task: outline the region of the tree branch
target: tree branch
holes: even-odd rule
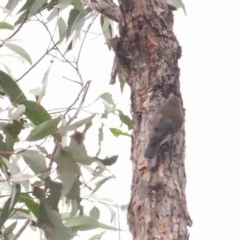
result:
[[[121,17],[121,13],[119,7],[111,0],[85,0],[86,5],[93,10],[94,10],[104,15],[110,19],[116,22],[119,22],[119,20]]]
[[[59,42],[59,41],[53,45],[53,47],[46,51],[43,56],[39,58],[39,60],[28,69],[21,77],[16,80],[16,82],[20,81],[23,77],[29,73],[41,60],[49,54],[49,52],[50,52],[54,49],[55,49],[57,45]]]

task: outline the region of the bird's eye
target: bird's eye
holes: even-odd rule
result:
[[[155,131],[158,131],[158,128],[154,128]]]

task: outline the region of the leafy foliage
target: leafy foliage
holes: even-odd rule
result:
[[[97,199],[95,194],[100,192],[103,185],[114,178],[108,167],[117,162],[118,155],[102,157],[106,132],[111,131],[114,136],[130,136],[132,128],[131,119],[118,108],[113,96],[110,92],[101,93],[94,102],[104,107],[103,112],[89,113],[84,104],[87,97],[89,84],[82,78],[79,68],[79,57],[84,40],[81,39],[81,32],[87,34],[92,22],[86,30],[82,31],[88,19],[94,20],[97,16],[92,10],[81,1],[73,0],[66,0],[62,1],[56,0],[36,0],[16,1],[8,1],[4,9],[6,19],[0,22],[0,32],[8,29],[9,36],[0,43],[7,55],[21,60],[29,68],[17,80],[15,71],[6,64],[1,63],[7,72],[0,70],[0,80],[1,100],[9,106],[4,109],[0,108],[0,113],[4,116],[6,121],[0,121],[0,169],[1,181],[8,184],[8,198],[1,209],[0,216],[0,227],[4,240],[14,236],[13,232],[16,228],[18,219],[31,219],[31,225],[40,229],[44,232],[46,239],[56,239],[65,240],[72,239],[80,231],[100,228],[107,230],[120,231],[120,227],[114,227],[99,220],[102,215],[101,204],[107,208],[111,215],[111,224],[117,212],[108,205],[107,201]],[[81,89],[75,101],[63,111],[54,113],[45,106],[43,99],[51,77],[50,72],[53,62],[58,60],[69,66],[74,71],[78,78],[77,82]],[[44,26],[50,39],[49,45],[39,60],[35,60],[33,56],[21,44],[15,43],[15,37],[30,20],[35,21]],[[53,57],[42,76],[40,91],[35,96],[36,100],[33,100],[19,82],[46,57]],[[99,17],[102,33],[109,48],[109,39],[114,36],[114,27],[113,22],[101,14]],[[98,124],[95,136],[91,136],[97,140],[97,149],[95,154],[89,155],[85,142],[89,129]],[[118,120],[116,128],[108,128],[108,116],[111,114],[115,115]],[[91,237],[91,240],[100,239],[104,236],[105,230]],[[120,75],[120,89],[123,94],[125,82]],[[86,211],[85,205],[87,201],[93,204],[91,211]],[[8,23],[8,17],[14,15],[15,24]],[[69,54],[77,48],[78,52],[71,60]],[[10,219],[16,220],[6,228],[5,224]],[[61,209],[62,205],[69,206],[66,213]],[[54,31],[48,26],[55,21]],[[126,133],[120,129],[122,125],[127,128]],[[82,196],[87,191],[87,197]]]

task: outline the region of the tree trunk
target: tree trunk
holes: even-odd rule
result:
[[[120,38],[116,37],[111,42],[118,60],[118,66],[120,73],[124,75],[131,88],[132,111],[133,119],[132,152],[133,170],[132,193],[128,211],[128,222],[134,240],[146,240],[151,239],[171,240],[175,239],[180,240],[185,240],[189,237],[187,226],[191,226],[191,220],[187,210],[185,194],[186,179],[184,163],[185,143],[185,136],[184,127],[174,140],[160,148],[157,157],[157,170],[153,172],[149,171],[149,167],[153,162],[144,158],[144,153],[147,143],[146,129],[148,119],[153,117],[154,111],[168,99],[172,94],[178,97],[182,103],[180,90],[178,60],[181,56],[181,48],[173,32],[173,13],[174,7],[167,4],[165,0],[119,0],[121,13],[119,18]]]

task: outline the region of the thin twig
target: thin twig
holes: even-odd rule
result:
[[[27,14],[24,19],[23,20],[23,21],[20,25],[19,27],[14,33],[4,40],[5,41],[9,40],[10,39],[16,35],[20,30],[26,21],[28,17]]]
[[[26,228],[31,221],[30,218],[28,218],[25,223],[22,227],[15,235],[12,239],[11,237],[11,240],[15,240],[19,238],[22,233]]]
[[[53,47],[46,51],[46,52],[43,56],[39,58],[39,60],[28,69],[22,76],[15,81],[16,82],[20,81],[23,77],[27,75],[39,62],[42,62],[40,61],[50,53],[48,52],[50,52],[54,49],[55,49],[59,42],[59,41],[53,45]]]
[[[82,85],[83,85],[83,81],[80,73],[78,67],[75,67],[62,53],[58,47],[56,47],[56,49],[64,60],[76,71],[80,79]],[[55,42],[51,33],[49,29],[48,28],[48,27],[44,22],[37,18],[40,23],[44,26],[48,33],[51,39],[51,40],[53,43],[54,44]]]
[[[47,55],[49,55],[58,60],[62,62],[66,62],[66,61],[61,59],[54,55],[50,53]]]
[[[51,157],[48,169],[49,169],[49,172],[51,172],[51,170],[55,157],[57,151],[59,147],[60,143],[59,141],[56,141],[54,149],[52,154]]]
[[[71,109],[76,103],[79,99],[81,94],[83,91],[83,89],[81,89],[78,94],[75,100],[74,101],[68,108],[63,116],[64,118],[66,116]]]
[[[76,63],[77,67],[79,62],[80,56],[80,54],[82,50],[86,37],[88,33],[88,32],[93,24],[95,20],[99,14],[95,14],[97,15],[93,17],[91,22],[88,26],[86,31],[84,35],[84,37],[81,44],[78,54]]]
[[[20,150],[21,151],[15,152],[17,151],[6,152],[0,151],[0,155],[9,155],[16,154],[16,155],[25,151],[29,148],[28,146],[28,148]]]
[[[78,81],[74,80],[68,78],[63,76],[63,78],[67,80],[81,85]]]
[[[78,108],[73,117],[70,118],[66,125],[70,125],[71,122],[78,116],[80,111],[82,108],[82,106],[85,100],[86,96],[87,93],[90,85],[91,81],[87,81],[87,82],[84,87],[83,92],[83,94],[82,99]]]
[[[105,205],[110,206],[117,208],[121,208],[120,209],[122,208],[116,204],[112,204],[99,201],[95,200],[91,200],[88,198],[81,197],[81,199],[86,200],[88,201],[97,203]]]

